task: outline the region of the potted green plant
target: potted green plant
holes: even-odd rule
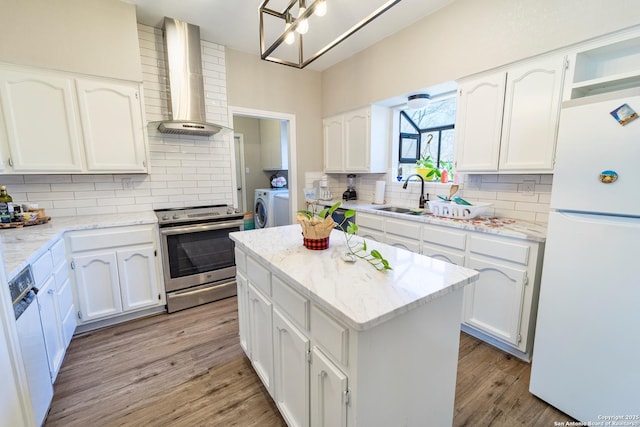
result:
[[[423,177],[424,181],[431,181],[440,178],[440,171],[433,159],[429,156],[431,155],[427,155],[422,157],[417,160],[415,169],[418,174]]]
[[[368,251],[367,243],[363,238],[362,241],[352,239],[358,230],[357,225],[348,220],[355,215],[355,210],[347,210],[344,214],[344,218],[341,223],[336,225],[344,234],[349,255],[366,261],[379,271],[384,271],[392,269],[387,260],[375,249]],[[338,202],[328,208],[325,208],[316,215],[310,211],[306,210],[298,211],[297,221],[301,224],[303,231],[303,239],[305,239],[305,246],[312,249],[319,249],[319,247],[314,247],[312,242],[307,246],[307,242],[311,236],[318,235],[318,240],[326,238],[326,248],[322,242],[322,249],[328,248],[328,236],[335,223],[331,216],[335,210],[339,208],[342,202]]]

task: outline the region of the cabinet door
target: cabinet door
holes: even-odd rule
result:
[[[262,169],[270,171],[286,169],[286,164],[283,164],[283,147],[281,130],[282,130],[281,122],[279,120],[263,119],[260,122],[260,139],[261,157]]]
[[[239,334],[240,344],[247,356],[250,356],[250,350],[249,346],[250,338],[250,334],[248,314],[248,294],[247,279],[242,274],[238,273],[236,277],[237,287],[238,314]]]
[[[156,272],[155,257],[155,251],[153,245],[120,250],[117,251],[118,269],[123,311],[128,311],[158,305],[160,301],[160,296],[158,288],[158,280]]]
[[[372,240],[383,243],[385,240],[384,232],[377,230],[363,227],[359,227],[358,230],[357,235],[367,240]]]
[[[60,320],[57,314],[57,296],[54,277],[50,276],[49,278],[40,289],[37,296],[38,305],[40,310],[41,321],[43,333],[45,340],[50,373],[52,381],[55,380],[63,359],[65,351],[60,329]]]
[[[370,109],[366,108],[344,114],[344,143],[345,171],[350,172],[368,172],[370,168],[371,144],[370,125]]]
[[[529,171],[552,172],[555,154],[556,138],[560,108],[563,76],[564,76],[564,57],[551,57],[508,70],[507,78],[499,169],[503,171]]]
[[[467,267],[477,270],[480,274],[478,280],[465,288],[463,312],[463,321],[470,325],[515,346],[519,345],[521,340],[520,329],[523,304],[524,288],[526,284],[527,276],[526,269],[513,267],[477,258],[470,257]]]
[[[62,285],[58,287],[58,305],[61,323],[63,344],[64,344],[65,350],[69,345],[76,327],[76,321],[75,312],[73,304],[73,299],[70,280],[67,278]]]
[[[348,385],[346,375],[339,370],[315,345],[312,350],[312,361],[310,371],[311,427],[345,427],[347,419],[347,396]]]
[[[72,258],[79,308],[79,316],[82,322],[93,320],[121,313],[122,307],[118,275],[117,259],[115,252],[100,252],[77,256]]]
[[[344,172],[344,152],[343,154],[344,143],[343,116],[339,115],[323,120],[323,131],[324,142],[323,146],[324,150],[324,172]]]
[[[461,172],[489,172],[498,170],[499,157],[506,74],[503,72],[461,83],[459,91],[456,124],[456,171]]]
[[[403,249],[416,253],[420,253],[420,241],[417,239],[411,239],[387,233],[385,236],[385,243],[389,245]]]
[[[10,161],[13,172],[78,172],[83,171],[81,146],[73,86],[71,79],[26,72],[2,70],[0,74],[0,104],[7,133]]]
[[[274,342],[274,371],[275,401],[289,427],[309,427],[309,371],[308,354],[310,346],[308,338],[304,335],[275,308],[273,312],[274,332],[273,336]]]
[[[146,172],[144,135],[142,115],[138,89],[130,84],[85,80],[77,80],[78,99],[87,161],[87,170],[93,172]]]
[[[256,372],[271,395],[273,395],[273,362],[272,321],[272,303],[250,284],[248,293],[249,297],[249,329],[251,330],[250,337],[251,341],[249,346],[251,350],[250,358]]]

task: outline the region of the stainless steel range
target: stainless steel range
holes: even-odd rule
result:
[[[167,295],[167,309],[170,313],[236,295],[234,244],[229,237],[229,233],[243,230],[243,213],[227,205],[205,206],[155,210],[159,222],[164,276]]]

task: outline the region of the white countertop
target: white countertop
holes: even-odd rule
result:
[[[353,263],[343,261],[342,256],[346,251],[345,237],[342,232],[333,230],[328,250],[313,251],[303,247],[300,225],[296,225],[231,233],[231,237],[240,248],[278,274],[299,292],[321,306],[335,317],[356,330],[364,330],[375,326],[475,281],[479,274],[475,271],[380,243],[367,241],[368,250],[377,249],[389,262],[393,270],[385,272],[378,271],[367,262],[359,259]]]
[[[10,229],[0,229],[0,243],[4,257],[5,269],[10,280],[27,265],[34,261],[50,247],[64,232],[69,231],[122,226],[157,223],[157,217],[153,211],[144,211],[146,212],[65,217],[56,217],[46,224]]]
[[[376,205],[370,202],[357,200],[355,201],[342,202],[341,208],[352,209],[358,212],[363,212],[371,214],[402,219],[412,221],[437,225],[441,225],[473,231],[494,234],[532,241],[543,242],[546,240],[546,234],[547,230],[544,224],[536,223],[517,219],[497,217],[486,217],[482,216],[472,219],[455,219],[435,216],[429,213],[417,215],[402,213],[397,213],[378,210],[389,205]],[[319,201],[319,205],[332,205],[340,200],[334,200],[332,201]]]

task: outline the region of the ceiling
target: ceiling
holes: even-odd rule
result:
[[[259,8],[263,0],[123,0],[136,6],[137,19],[140,23],[162,29],[162,21],[165,16],[188,22],[200,26],[201,39],[219,44],[238,51],[259,55]],[[423,18],[454,0],[403,0],[397,4],[359,31],[309,65],[309,69],[321,71],[343,60]],[[386,0],[327,0],[328,10],[327,15],[321,19],[331,23],[341,30],[335,35],[329,35],[320,45],[324,45],[368,15],[383,4]],[[270,0],[269,6],[278,10],[285,0]],[[313,21],[311,21],[309,32],[305,41],[305,53],[313,32]],[[316,38],[321,32],[324,37],[330,33],[324,29],[313,34]],[[307,0],[307,5],[311,4],[312,0]],[[310,51],[307,57],[314,53]]]

